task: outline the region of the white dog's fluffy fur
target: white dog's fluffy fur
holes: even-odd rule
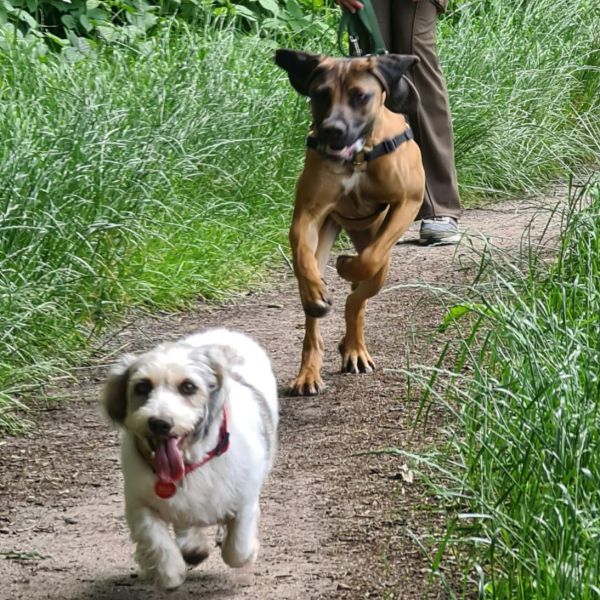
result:
[[[111,419],[122,427],[121,460],[125,483],[126,515],[132,538],[136,545],[136,558],[143,572],[163,588],[174,589],[185,580],[186,564],[197,564],[208,556],[210,546],[205,533],[205,527],[220,524],[222,558],[231,567],[240,567],[255,560],[259,546],[257,535],[260,489],[271,467],[275,450],[278,407],[276,384],[267,355],[255,342],[245,335],[223,329],[213,329],[173,343],[163,344],[140,356],[126,355],[110,372],[104,390],[104,406]],[[180,465],[196,463],[218,444],[224,406],[226,410],[229,435],[229,450],[178,480],[179,475],[173,477],[177,491],[170,499],[162,499],[155,494],[156,472],[177,473]],[[169,431],[150,431],[149,419],[156,429],[157,420]],[[174,526],[175,540],[169,530],[169,523]],[[162,452],[163,467],[156,455]]]

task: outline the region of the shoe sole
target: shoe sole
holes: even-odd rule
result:
[[[419,244],[424,246],[427,245],[444,245],[457,244],[461,238],[461,234],[457,234],[442,238],[438,238],[434,237],[426,238],[419,238]]]

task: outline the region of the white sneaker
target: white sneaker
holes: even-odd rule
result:
[[[421,223],[419,243],[422,245],[428,245],[457,244],[461,237],[458,226],[457,220],[451,217],[435,217],[430,219],[423,219]]]

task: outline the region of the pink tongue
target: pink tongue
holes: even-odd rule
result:
[[[177,444],[177,438],[169,438],[165,441],[161,441],[155,451],[154,468],[159,480],[166,482],[175,482],[181,479],[185,473],[183,455]]]

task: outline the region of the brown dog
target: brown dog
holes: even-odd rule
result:
[[[300,372],[291,385],[291,395],[315,395],[324,388],[321,376],[323,345],[317,319],[329,313],[331,302],[322,277],[333,242],[342,228],[347,232],[358,253],[354,256],[339,255],[336,266],[339,275],[353,285],[345,306],[346,333],[339,346],[343,373],[370,372],[375,367],[365,344],[363,326],[367,299],[377,294],[385,282],[392,248],[415,218],[422,203],[425,181],[420,152],[404,117],[399,112],[413,109],[418,100],[414,87],[402,76],[418,60],[415,56],[391,55],[338,59],[288,50],[278,50],[275,57],[276,64],[287,71],[292,86],[300,93],[310,97],[313,119],[312,130],[308,138],[304,169],[297,182],[295,208],[290,233],[294,269],[306,318],[306,325]]]

